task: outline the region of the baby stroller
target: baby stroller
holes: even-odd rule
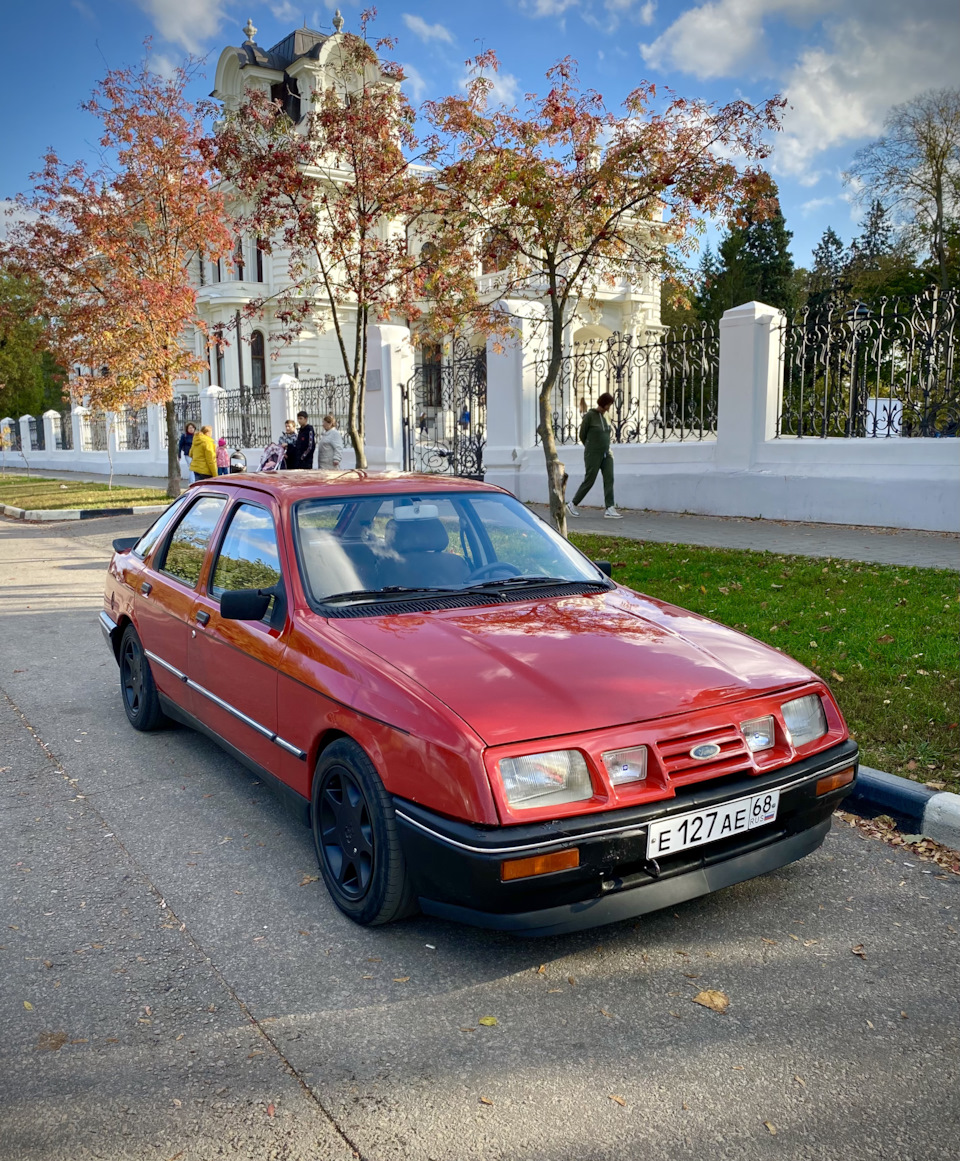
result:
[[[279,444],[274,442],[267,445],[264,450],[257,470],[263,472],[271,472],[279,470],[284,459],[285,449]]]

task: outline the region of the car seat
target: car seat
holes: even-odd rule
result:
[[[385,545],[397,557],[391,562],[389,583],[413,587],[432,587],[461,584],[469,574],[469,566],[462,557],[446,551],[449,544],[448,532],[439,518],[389,520],[385,530]]]

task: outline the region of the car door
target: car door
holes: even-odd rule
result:
[[[285,598],[273,597],[262,621],[225,620],[220,614],[220,596],[227,590],[273,587],[283,581],[273,502],[264,496],[262,502],[243,499],[231,509],[205,584],[193,603],[188,644],[188,665],[192,686],[197,696],[197,714],[215,733],[270,772],[279,776],[283,741],[277,738],[277,671],[285,646]]]
[[[139,572],[139,588],[135,600],[135,619],[140,638],[151,664],[151,671],[159,690],[189,712],[193,712],[193,700],[184,680],[188,671],[187,644],[191,614],[206,552],[227,503],[226,494],[200,494],[186,509],[168,537],[161,544],[151,562]]]

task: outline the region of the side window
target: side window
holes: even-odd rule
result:
[[[175,519],[182,513],[187,497],[184,495],[173,501],[169,506],[155,521],[139,540],[132,550],[133,554],[141,558],[147,557],[161,537]]]
[[[257,588],[270,588],[281,580],[278,546],[273,518],[266,509],[250,504],[240,504],[233,513],[214,565],[210,590],[214,597],[220,597],[224,591]],[[271,616],[275,599],[271,598],[266,618]]]
[[[163,561],[159,566],[163,571],[194,588],[199,579],[203,561],[212,535],[226,504],[226,496],[204,496],[191,506],[175,529],[166,548]]]

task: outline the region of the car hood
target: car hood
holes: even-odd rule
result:
[[[809,681],[813,673],[774,649],[708,619],[619,588],[604,594],[392,616],[331,619],[327,624],[419,683],[468,723],[489,746],[621,725],[718,705]]]

